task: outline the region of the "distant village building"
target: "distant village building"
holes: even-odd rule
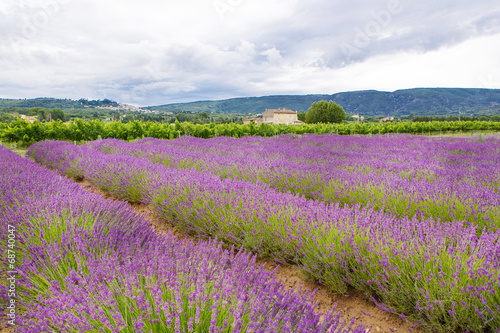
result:
[[[263,114],[263,123],[284,124],[300,124],[304,122],[298,120],[297,116],[297,112],[282,108],[284,109],[267,109]]]
[[[123,111],[123,110],[127,111],[144,112],[148,110],[141,109],[141,108],[130,105],[124,104],[118,104],[118,106],[98,106],[94,108],[99,109],[103,109],[117,111]],[[92,107],[90,106],[84,106],[87,107]]]
[[[252,122],[256,124],[259,124],[263,123],[263,118],[261,117],[257,117],[255,118],[251,118],[243,120],[243,124],[250,124]]]
[[[298,120],[297,116],[297,112],[287,109],[267,109],[262,115],[262,117],[255,117],[243,120],[243,124],[249,124],[252,122],[256,124],[260,124],[264,123],[271,124],[303,124],[303,121]]]
[[[363,121],[365,120],[365,117],[364,116],[356,115],[352,115],[352,118],[354,118],[358,120]]]
[[[380,119],[379,123],[380,122],[391,121],[394,121],[395,118],[393,117],[387,117]]]
[[[38,118],[38,116],[28,116],[21,114],[20,117],[21,119],[25,119],[30,123],[34,123]]]

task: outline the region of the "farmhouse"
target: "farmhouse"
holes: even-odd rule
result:
[[[38,118],[38,116],[28,116],[21,114],[20,117],[21,119],[25,119],[26,120],[30,123],[34,123]]]
[[[297,116],[297,112],[282,108],[284,109],[267,109],[263,114],[263,123],[284,124],[298,124],[303,122],[298,120]]]
[[[387,117],[380,119],[379,123],[380,122],[393,121],[394,121],[394,117]]]
[[[243,120],[243,124],[250,124],[252,122],[256,124],[261,124],[263,122],[263,118],[261,117],[254,117],[256,118],[251,118]]]
[[[365,119],[365,117],[363,116],[361,116],[358,114],[354,115],[352,115],[352,118],[354,118],[360,121],[364,121]]]

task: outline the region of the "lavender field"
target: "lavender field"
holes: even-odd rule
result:
[[[26,155],[39,163],[76,179],[85,179],[102,190],[129,202],[147,204],[163,219],[173,222],[190,234],[215,238],[224,242],[226,248],[240,248],[277,261],[297,264],[313,279],[319,281],[335,293],[345,293],[350,286],[360,290],[378,306],[412,321],[430,332],[500,332],[500,138],[433,138],[405,135],[364,137],[329,135],[284,135],[271,138],[256,137],[199,139],[184,137],[169,141],[146,138],[132,143],[111,139],[95,141],[83,146],[75,146],[67,142],[45,141],[32,146]],[[2,206],[6,212],[2,219],[19,223],[23,278],[26,319],[45,327],[71,327],[75,325],[95,325],[102,321],[113,331],[156,330],[167,323],[174,329],[201,332],[216,331],[230,332],[237,331],[302,332],[340,331],[344,329],[335,314],[330,314],[321,322],[306,299],[283,291],[255,266],[249,254],[224,250],[213,241],[190,246],[189,251],[172,239],[161,239],[139,218],[123,207],[113,207],[111,203],[93,204],[67,179],[3,150],[1,161],[12,171],[2,176]],[[61,302],[66,310],[59,314],[50,312],[50,302]],[[88,312],[87,320],[74,318],[79,311]],[[249,276],[242,287],[241,270]],[[271,323],[265,313],[277,313]],[[354,327],[353,331],[363,331],[364,327]]]
[[[145,139],[126,145],[117,140],[104,140],[92,142],[90,146],[106,153],[123,154],[139,157],[174,168],[203,170],[227,178],[264,183],[275,189],[328,203],[370,206],[388,211],[400,216],[434,217],[445,221],[464,220],[483,227],[493,224],[500,226],[500,197],[498,193],[500,182],[497,166],[500,162],[499,139],[492,139],[482,143],[465,139],[435,139],[400,135],[396,137],[381,136],[377,138],[322,135],[308,135],[299,140],[286,135],[275,138],[247,137],[240,139],[221,137],[206,140],[188,137],[172,141]]]
[[[2,257],[2,272],[11,271],[16,283],[0,286],[0,299],[5,320],[19,332],[279,332],[365,332],[364,326],[341,321],[339,313],[317,313],[309,295],[286,290],[275,279],[273,273],[255,264],[255,256],[241,250],[225,249],[217,240],[193,242],[179,240],[170,235],[158,235],[148,222],[134,212],[126,202],[109,200],[84,190],[76,183],[52,170],[47,169],[0,146],[0,215],[2,244],[13,244],[4,249]],[[42,153],[42,149],[51,147],[68,157],[73,153],[90,156],[99,152],[89,149],[75,149],[62,143],[46,142],[31,150],[33,155]],[[61,166],[71,164],[60,155]],[[117,181],[128,173],[126,169],[122,175],[117,175]],[[53,155],[47,150],[47,158]]]

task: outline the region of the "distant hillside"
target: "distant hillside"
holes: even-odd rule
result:
[[[78,100],[49,98],[21,99],[0,99],[0,107],[20,107],[25,108],[38,107],[42,107],[48,109],[59,108],[64,110],[73,109],[80,109],[85,107],[112,106],[118,106],[118,103],[107,99],[101,100],[92,100],[82,99]]]
[[[347,113],[369,116],[387,116],[430,115],[435,116],[458,115],[459,107],[463,114],[500,114],[500,89],[450,88],[418,88],[414,89],[400,90],[393,92],[383,92],[371,90],[339,93],[331,95],[283,95],[258,97],[236,98],[224,100],[170,104],[158,106],[151,106],[146,108],[162,111],[177,112],[191,112],[195,113],[202,112],[252,114],[264,112],[267,108],[286,108],[298,111],[306,111],[314,101],[325,100],[331,100],[342,106]]]
[[[321,100],[331,100],[342,106],[347,113],[368,116],[393,116],[400,117],[412,114],[416,116],[439,116],[458,115],[459,107],[463,115],[500,114],[500,89],[450,88],[420,88],[416,89],[399,90],[394,92],[385,92],[370,90],[364,91],[344,92],[331,95],[320,94],[312,95],[288,95],[236,98],[224,100],[203,101],[152,106],[142,108],[174,113],[187,112],[197,113],[201,112],[233,114],[251,114],[262,113],[269,108],[286,108],[298,111],[307,111],[313,102]],[[107,99],[101,100],[92,100],[82,99],[78,100],[47,98],[23,99],[0,99],[0,107],[20,107],[24,108],[41,107],[48,109],[59,108],[64,110],[91,109],[98,107],[119,107],[118,103]]]

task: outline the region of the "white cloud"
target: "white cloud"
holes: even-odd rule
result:
[[[271,64],[279,64],[282,60],[283,59],[279,50],[278,50],[274,47],[272,47],[261,52],[259,53],[267,57],[267,61]]]

